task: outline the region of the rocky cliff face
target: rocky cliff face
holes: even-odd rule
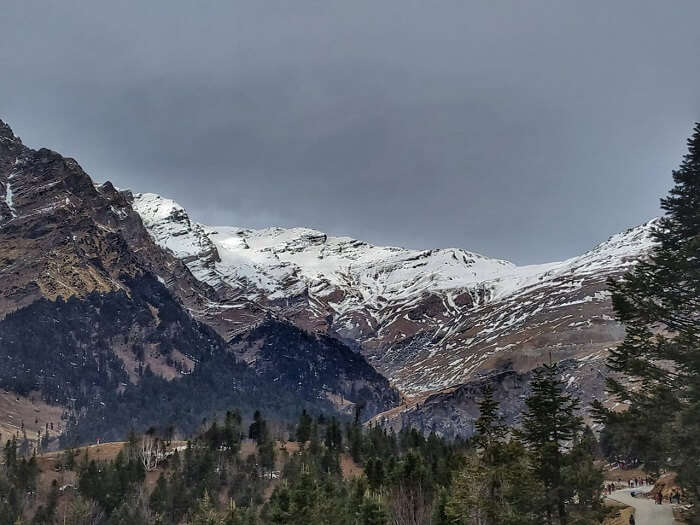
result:
[[[0,122],[0,355],[0,383],[5,388],[25,394],[38,389],[47,401],[65,406],[67,424],[79,440],[119,435],[133,425],[171,422],[189,431],[211,412],[236,406],[242,409],[273,407],[278,415],[293,417],[302,405],[328,411],[358,402],[371,404],[374,412],[388,408],[398,398],[385,379],[365,364],[358,368],[357,355],[346,349],[324,366],[338,374],[367,382],[372,388],[349,392],[344,384],[318,381],[315,376],[304,377],[306,390],[288,392],[235,356],[227,341],[217,333],[232,325],[250,328],[269,313],[265,308],[247,299],[233,286],[215,287],[193,275],[186,263],[155,243],[132,206],[129,192],[119,192],[109,183],[96,186],[76,161],[44,148],[36,151],[24,146],[6,124]],[[317,353],[317,364],[324,361],[325,346],[315,338],[299,346],[285,345],[285,352],[297,359]],[[259,330],[274,332],[274,318]],[[284,370],[290,381],[299,380],[293,369]]]

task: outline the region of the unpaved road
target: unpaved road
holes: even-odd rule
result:
[[[635,519],[636,525],[673,525],[677,523],[674,519],[671,505],[666,503],[659,505],[652,500],[642,496],[643,493],[651,489],[650,485],[646,487],[631,488],[614,491],[608,498],[625,504],[635,508]],[[634,492],[639,495],[633,498],[630,492]]]

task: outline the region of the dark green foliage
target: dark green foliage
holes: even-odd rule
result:
[[[583,428],[582,418],[578,415],[578,400],[565,393],[556,364],[544,366],[536,372],[531,384],[532,393],[526,402],[527,408],[522,420],[522,428],[519,433],[520,438],[532,454],[534,472],[538,479],[544,484],[546,491],[548,523],[552,523],[554,512],[558,515],[559,524],[567,523],[567,513],[566,504],[572,497],[571,489],[563,480],[563,470],[565,466],[565,445],[573,440]]]
[[[339,423],[334,416],[330,421],[326,427],[325,445],[328,450],[335,451],[340,451],[342,447],[342,433],[341,428]]]
[[[604,479],[601,470],[595,466],[594,462],[597,445],[592,432],[584,432],[574,438],[573,445],[566,455],[562,475],[563,485],[568,488],[569,493],[575,495],[575,500],[569,502],[569,507],[573,510],[576,517],[575,523],[594,523],[605,514],[601,505],[602,489]]]
[[[483,524],[535,525],[543,522],[549,502],[544,481],[538,478],[536,457],[517,440],[508,440],[497,416],[499,409],[486,390],[479,422],[480,436],[471,442],[448,441],[433,434],[426,437],[411,428],[396,433],[372,424],[365,428],[356,423],[347,423],[345,436],[336,417],[302,415],[301,419],[309,429],[308,446],[300,446],[294,454],[278,450],[286,446],[271,439],[270,424],[260,411],[256,411],[248,433],[257,451],[241,458],[241,418],[236,411],[227,411],[222,421],[215,419],[182,449],[161,458],[157,480],[150,494],[145,489],[145,463],[150,465],[146,445],[154,441],[167,447],[168,439],[152,429],[140,437],[132,432],[123,450],[110,462],[88,461],[87,453],[77,456],[78,489],[71,512],[78,516],[100,516],[107,525],[181,524],[264,525],[386,525],[396,523],[472,524],[475,520]],[[574,432],[571,452],[562,453],[561,483],[568,489],[567,512],[581,524],[596,523],[601,475],[591,466],[596,445],[590,432]],[[19,457],[16,440],[3,450],[9,475],[0,478],[0,507],[12,519],[8,525],[29,508],[36,524],[55,522],[56,486],[43,507],[28,507],[23,497],[36,483],[35,459]],[[352,449],[361,460],[350,477],[341,468],[341,461],[347,463]]]
[[[544,487],[534,474],[528,452],[518,441],[506,440],[507,431],[498,415],[499,405],[493,398],[493,392],[489,385],[482,390],[482,398],[479,404],[481,414],[475,423],[477,433],[474,438],[477,449],[468,454],[465,467],[458,474],[450,492],[442,494],[433,515],[437,523],[463,524],[482,523],[486,525],[509,524],[537,524],[542,523]]]
[[[618,318],[626,327],[626,338],[611,354],[608,364],[612,370],[627,377],[624,381],[613,377],[608,381],[608,389],[628,408],[626,412],[617,413],[606,410],[600,403],[596,405],[597,415],[607,424],[602,444],[607,453],[641,461],[648,470],[672,469],[678,473],[678,481],[696,501],[700,501],[700,357],[700,125],[696,124],[693,135],[688,142],[688,150],[678,170],[673,172],[674,186],[661,202],[665,215],[656,225],[653,235],[657,243],[649,260],[641,262],[619,282],[611,282],[614,309]]]
[[[249,436],[255,439],[256,453],[241,458],[241,418],[236,411],[227,411],[222,421],[215,419],[184,448],[161,460],[159,476],[150,494],[144,491],[144,444],[155,439],[168,443],[153,430],[140,437],[132,433],[123,451],[111,462],[88,461],[87,454],[77,456],[79,478],[75,514],[82,516],[103,515],[105,523],[129,525],[195,523],[238,525],[342,525],[403,523],[470,524],[473,517],[485,524],[540,524],[547,505],[544,483],[537,478],[534,457],[517,441],[507,439],[498,419],[498,407],[485,390],[477,449],[461,440],[449,442],[433,434],[426,437],[411,428],[395,433],[374,425],[364,428],[356,423],[347,423],[345,436],[336,417],[302,415],[301,421],[308,426],[309,444],[291,455],[277,450],[280,445],[271,438],[267,419],[257,410],[249,429]],[[598,493],[593,486],[601,480],[590,462],[596,446],[591,432],[577,433],[570,453],[563,455],[562,479],[571,486],[579,502],[566,501],[572,516],[580,520],[575,523],[593,523]],[[9,466],[5,483],[0,476],[0,508],[15,518],[28,507],[21,496],[36,483],[35,461],[18,456],[16,440],[4,449],[5,464]],[[44,506],[34,510],[34,523],[51,523],[55,518],[56,486]],[[345,478],[341,469],[341,458],[348,462],[353,448],[365,473]]]
[[[433,515],[434,502],[440,499],[443,513],[454,471],[462,466],[466,443],[448,442],[433,435],[426,438],[411,429],[395,434],[375,426],[364,429],[356,423],[345,425],[352,438],[343,434],[341,423],[334,417],[302,415],[301,422],[308,427],[309,445],[290,455],[277,452],[279,445],[270,437],[269,424],[260,412],[256,412],[248,434],[256,440],[257,452],[244,458],[240,456],[241,419],[237,412],[228,411],[222,420],[214,420],[180,452],[176,451],[161,463],[159,475],[151,493],[144,496],[144,468],[141,460],[142,440],[156,438],[155,432],[139,437],[131,433],[127,445],[114,461],[105,463],[90,461],[81,454],[77,459],[79,476],[76,512],[82,515],[103,513],[106,523],[137,525],[152,523],[171,525],[184,522],[238,525],[298,524],[309,525],[382,525],[408,519],[423,523]],[[344,454],[347,460],[351,441],[360,458],[369,458],[360,464],[366,474],[345,478],[339,465]],[[49,504],[35,512],[35,523],[51,523],[53,508],[49,497]],[[24,459],[17,459],[16,448],[8,447],[5,454],[11,464],[20,464]]]
[[[381,503],[369,497],[365,497],[361,502],[356,522],[360,525],[384,525],[389,522],[387,513]]]
[[[164,474],[162,472],[156,483],[156,485],[150,497],[150,506],[156,515],[165,515],[171,507],[173,502],[172,503],[170,488],[167,480]]]
[[[307,442],[310,438],[311,434],[311,429],[312,419],[305,409],[303,410],[300,416],[298,424],[296,428],[296,441],[303,443]]]
[[[507,429],[498,414],[499,403],[493,398],[493,388],[489,383],[482,389],[482,398],[479,405],[480,415],[475,423],[476,439],[482,447],[487,448],[490,443],[501,439],[506,435]]]
[[[254,440],[259,445],[265,441],[269,437],[268,433],[267,424],[265,420],[261,415],[260,411],[256,410],[254,414],[253,421],[249,427],[248,438]]]
[[[606,513],[601,505],[602,473],[594,465],[594,455],[598,447],[590,428],[585,430],[577,413],[578,401],[565,393],[556,364],[536,370],[532,384],[532,393],[526,401],[527,409],[523,415],[521,429],[516,432],[519,439],[509,439],[498,415],[499,408],[488,387],[482,391],[481,412],[475,425],[478,430],[473,442],[478,446],[467,455],[465,467],[458,473],[450,491],[441,497],[433,512],[434,523],[499,525],[504,524],[520,525],[563,524],[569,523],[588,524],[599,523]]]
[[[259,463],[263,470],[263,472],[270,473],[274,470],[276,456],[274,442],[267,433],[263,440],[258,445],[258,449]]]
[[[6,442],[3,451],[4,464],[0,468],[0,525],[9,525],[14,524],[16,519],[20,517],[32,496],[36,492],[37,482],[39,471],[35,456],[32,455],[29,459],[18,455],[19,445],[14,437]],[[41,514],[48,515],[51,510],[43,509]]]
[[[93,460],[80,467],[78,486],[82,495],[96,501],[105,511],[109,515],[122,504],[124,500],[134,494],[138,485],[145,479],[144,467],[136,457],[128,457],[121,451],[115,461],[107,463],[98,463]]]
[[[474,452],[467,457],[467,463],[457,476],[441,511],[443,523],[466,525],[477,523],[488,525],[514,524],[523,525],[541,525],[544,521],[544,487],[532,471],[528,453],[517,440],[494,442],[490,443],[488,455],[485,451]]]
[[[370,489],[376,492],[382,487],[385,477],[384,461],[380,458],[371,457],[365,462],[365,472]]]

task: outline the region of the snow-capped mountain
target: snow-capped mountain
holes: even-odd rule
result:
[[[101,438],[122,439],[128,430],[170,424],[186,434],[193,432],[205,417],[235,407],[246,415],[258,409],[286,419],[296,419],[301,408],[320,412],[352,414],[356,405],[364,407],[363,418],[396,405],[400,396],[364,357],[337,339],[308,332],[268,315],[269,309],[252,302],[231,286],[214,288],[195,276],[182,261],[156,243],[131,205],[131,194],[118,191],[109,182],[97,185],[74,159],[66,158],[51,150],[27,148],[5,123],[0,121],[0,387],[0,428],[19,431],[15,402],[33,414],[27,430],[36,435],[52,427],[51,439],[68,430],[70,443]],[[240,325],[256,328],[234,341],[224,340],[214,329]]]
[[[100,432],[114,431],[127,424],[129,410],[115,394],[126,387],[135,403],[148,392],[170,389],[176,397],[157,396],[164,405],[153,414],[167,418],[173,403],[205,412],[236,400],[242,407],[266,402],[293,412],[303,403],[349,413],[356,402],[365,407],[365,418],[380,412],[379,419],[397,427],[408,423],[428,431],[436,427],[442,434],[466,432],[473,418],[475,391],[489,377],[511,378],[499,383],[513,415],[531,370],[550,358],[566,363],[566,387],[584,400],[602,396],[607,349],[621,339],[623,328],[613,319],[606,280],[620,275],[651,249],[653,221],[615,236],[581,256],[548,264],[523,266],[458,249],[412,250],[374,245],[305,228],[271,228],[213,227],[196,223],[179,204],[156,195],[118,191],[109,183],[96,185],[76,162],[49,150],[28,148],[0,121],[0,324],[0,384],[21,396],[37,388],[48,405],[75,406],[74,420],[94,433],[105,409],[116,415]],[[398,395],[386,378],[404,394],[404,403],[397,407]],[[188,395],[190,388],[199,389],[197,400]],[[83,388],[87,376],[93,388]]]
[[[584,254],[564,261],[524,266],[458,249],[415,250],[377,246],[347,237],[334,237],[315,230],[303,228],[270,228],[255,230],[238,227],[214,227],[196,223],[179,204],[155,194],[135,194],[132,204],[155,241],[185,263],[198,279],[218,289],[229,289],[236,299],[218,308],[243,308],[242,300],[259,305],[262,311],[269,310],[308,330],[326,332],[354,345],[406,394],[417,394],[467,382],[485,370],[498,369],[506,364],[518,370],[529,370],[551,352],[559,359],[603,357],[606,347],[619,339],[623,331],[613,318],[605,280],[621,274],[652,246],[651,231],[654,221],[616,235]],[[218,327],[224,337],[232,337],[243,325]]]

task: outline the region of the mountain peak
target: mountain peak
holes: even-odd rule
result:
[[[15,136],[10,126],[1,119],[0,120],[0,140],[8,140],[16,142],[21,143],[20,137]]]

